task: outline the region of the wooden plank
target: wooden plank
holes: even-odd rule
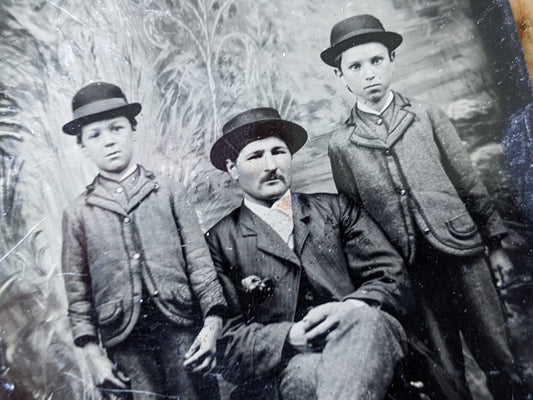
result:
[[[529,0],[509,0],[517,26],[524,51],[525,58],[528,68],[530,76],[533,81],[533,1]]]

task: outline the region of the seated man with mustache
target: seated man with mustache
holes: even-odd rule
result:
[[[211,149],[211,162],[219,169],[227,171],[244,192],[243,204],[216,224],[205,236],[233,315],[229,315],[219,345],[223,358],[223,376],[238,385],[231,398],[334,399],[383,399],[394,375],[395,367],[405,354],[405,333],[399,321],[406,313],[411,300],[410,289],[401,258],[375,223],[359,208],[345,198],[330,194],[314,194],[292,193],[292,155],[303,146],[307,139],[307,132],[297,124],[282,119],[275,109],[258,107],[237,115],[225,124],[222,136]]]

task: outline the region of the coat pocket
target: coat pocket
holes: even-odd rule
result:
[[[122,300],[114,300],[116,301],[111,301],[103,304],[97,308],[98,323],[101,325],[107,325],[112,323],[116,321],[123,313]]]
[[[449,220],[446,224],[450,233],[455,237],[459,239],[468,239],[474,236],[478,232],[478,228],[468,213],[463,213]]]

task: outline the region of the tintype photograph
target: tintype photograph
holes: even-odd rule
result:
[[[503,0],[329,0],[2,0],[0,8],[0,400],[270,399],[517,400],[533,398],[533,100],[531,83],[510,3]]]

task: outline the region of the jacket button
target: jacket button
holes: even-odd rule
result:
[[[116,189],[116,193],[120,193],[119,194],[123,192],[123,188],[121,187],[120,187]]]
[[[158,290],[155,290],[152,295],[153,297],[157,297],[159,294]]]
[[[381,125],[383,121],[382,119],[378,119],[376,122],[377,125]]]
[[[125,217],[123,221],[125,222],[123,223],[127,223],[126,224],[130,222],[130,218],[129,217]]]
[[[400,195],[403,196],[405,196],[406,195],[406,191],[403,189],[400,190]]]
[[[385,153],[388,157],[391,153],[390,152],[390,151],[391,150],[386,150]]]
[[[429,228],[425,228],[427,229],[423,229],[425,230],[423,231],[425,235],[428,235],[430,233],[430,229]]]
[[[134,260],[138,260],[140,258],[140,254],[139,253],[135,253],[133,256],[133,257]]]

